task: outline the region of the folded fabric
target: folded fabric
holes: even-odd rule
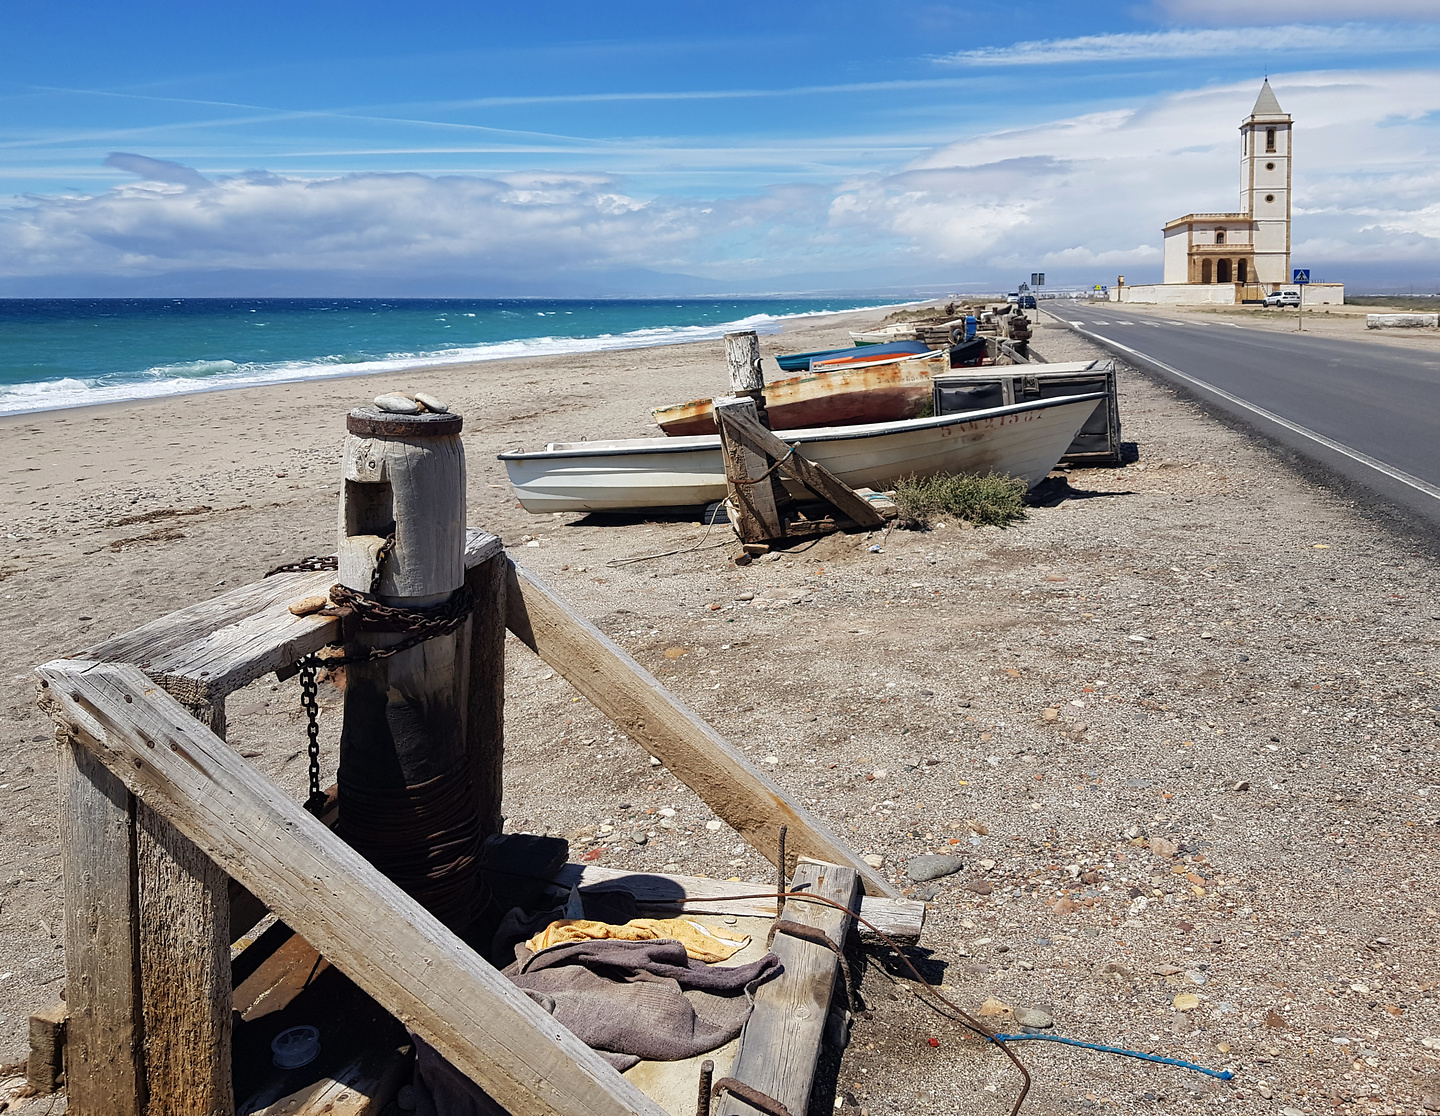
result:
[[[690,958],[708,963],[714,963],[727,960],[744,948],[751,941],[748,935],[734,933],[681,918],[662,919],[636,918],[621,925],[586,919],[557,919],[523,944],[533,953],[561,944],[590,940],[645,941],[671,939],[681,942]]]
[[[679,940],[629,941],[600,939],[566,943],[533,953],[523,944],[515,948],[516,961],[503,973],[578,1037],[623,1070],[639,1060],[679,1060],[712,1050],[737,1037],[751,1011],[754,988],[781,972],[781,962],[774,952],[746,965],[722,966],[693,962]]]

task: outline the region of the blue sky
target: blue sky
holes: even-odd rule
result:
[[[1129,3],[551,3],[523,5],[296,2],[223,6],[169,3],[10,5],[0,46],[0,294],[473,294],[1006,286],[1036,268],[1062,284],[1159,278],[1160,224],[1185,212],[1234,208],[1238,194],[1238,127],[1266,73],[1297,126],[1295,263],[1366,288],[1440,285],[1440,0],[1321,0],[1281,7],[1229,0],[1135,0]]]

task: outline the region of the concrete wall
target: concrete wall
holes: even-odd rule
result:
[[[1111,288],[1111,301],[1170,305],[1235,305],[1238,300],[1236,283],[1214,284],[1165,283],[1161,284],[1126,286],[1122,288]]]
[[[1344,285],[1339,283],[1313,283],[1301,286],[1303,306],[1307,307],[1316,306],[1344,305]]]
[[[1440,314],[1367,314],[1366,329],[1403,328],[1440,328]]]

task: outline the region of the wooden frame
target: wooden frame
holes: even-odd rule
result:
[[[337,619],[289,614],[288,602],[327,591],[334,573],[290,572],[191,606],[39,670],[43,702],[57,723],[68,980],[67,1085],[76,1115],[231,1114],[231,904],[241,922],[237,887],[280,916],[336,966],[517,1116],[626,1113],[659,1116],[659,1108],[471,951],[438,921],[224,744],[226,696],[269,672],[294,673],[296,660],[339,639]],[[470,667],[466,730],[482,819],[498,829],[503,728],[503,645],[506,625],[639,743],[665,763],[760,852],[774,860],[780,824],[788,825],[791,853],[832,862],[867,889],[866,916],[901,937],[918,937],[925,906],[899,899],[892,887],[629,657],[532,575],[512,564],[495,537],[471,530],[465,550],[466,580],[482,603],[465,628]],[[561,872],[592,875],[604,870],[571,866]]]

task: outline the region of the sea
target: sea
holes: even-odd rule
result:
[[[644,347],[718,338],[730,330],[778,331],[785,319],[896,304],[890,299],[790,297],[766,298],[541,300],[533,299],[256,299],[194,298],[0,299],[0,414],[29,412],[218,389],[518,357]]]

